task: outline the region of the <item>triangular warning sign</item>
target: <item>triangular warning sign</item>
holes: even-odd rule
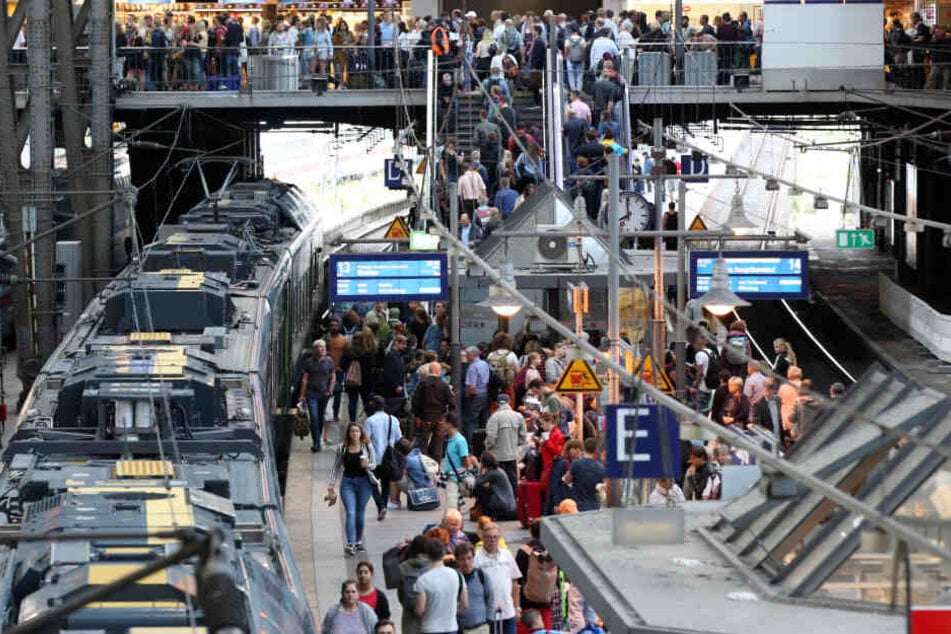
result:
[[[652,385],[664,392],[670,394],[674,393],[674,386],[662,366],[657,366],[652,355],[649,351],[645,356],[640,365],[640,376],[643,381]]]
[[[567,366],[560,377],[555,387],[555,391],[561,393],[602,393],[603,387],[600,381],[588,363],[583,359],[573,359]]]
[[[420,175],[425,174],[427,165],[427,157],[423,156],[418,165],[416,170],[416,174]]]
[[[410,232],[407,224],[403,217],[397,215],[389,226],[383,238],[387,240],[410,239]]]
[[[693,220],[688,227],[688,231],[708,231],[707,227],[701,216],[698,214]]]

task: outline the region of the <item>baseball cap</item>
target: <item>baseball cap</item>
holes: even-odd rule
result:
[[[497,402],[501,404],[507,404],[511,401],[508,395],[504,393],[500,393],[497,398]]]

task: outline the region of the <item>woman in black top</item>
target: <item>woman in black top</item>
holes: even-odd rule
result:
[[[511,520],[517,518],[515,498],[511,484],[505,472],[500,468],[494,455],[489,451],[484,451],[481,457],[481,466],[480,473],[475,483],[474,495],[482,509],[483,514],[497,521]]]
[[[365,552],[363,541],[366,505],[371,497],[373,488],[380,484],[372,472],[376,467],[376,457],[372,444],[361,426],[351,422],[347,427],[343,443],[337,452],[328,487],[328,494],[325,498],[332,506],[337,499],[334,490],[338,475],[342,471],[340,491],[346,513],[346,529],[348,544],[344,552],[351,556],[359,552]]]

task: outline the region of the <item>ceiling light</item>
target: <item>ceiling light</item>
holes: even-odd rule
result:
[[[710,290],[698,299],[699,303],[707,310],[718,317],[730,314],[735,308],[750,306],[749,302],[739,297],[731,290],[730,285],[728,267],[726,260],[720,257],[714,261]]]
[[[778,181],[774,178],[769,178],[766,180],[765,187],[766,191],[777,191],[780,189],[780,185]]]
[[[829,202],[827,198],[818,194],[814,199],[814,208],[817,210],[827,210],[829,207]]]
[[[521,304],[514,298],[501,286],[493,283],[489,288],[489,294],[488,298],[477,303],[476,306],[491,308],[499,317],[510,317],[518,313],[521,309]],[[500,274],[503,280],[514,287],[516,285],[513,265],[511,261],[502,261],[500,268]]]

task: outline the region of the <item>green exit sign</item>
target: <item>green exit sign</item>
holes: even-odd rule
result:
[[[858,229],[854,230],[836,230],[836,244],[838,248],[847,249],[871,249],[875,247],[874,231],[865,229]]]

